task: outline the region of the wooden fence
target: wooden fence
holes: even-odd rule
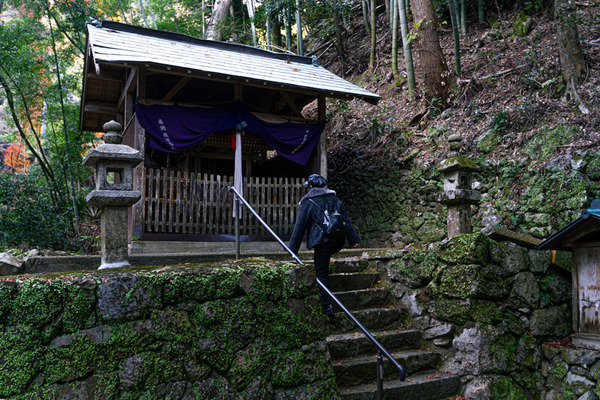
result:
[[[208,174],[187,173],[179,171],[155,169],[145,169],[144,174],[144,185],[142,198],[144,227],[142,232],[147,234],[160,233],[216,235],[235,235],[235,220],[232,216],[233,206],[233,194],[226,188],[233,185],[233,177]],[[302,178],[243,178],[243,196],[254,208],[264,221],[279,235],[290,235],[298,213],[298,202],[307,191]],[[240,223],[240,235],[268,235],[269,233],[244,206]]]

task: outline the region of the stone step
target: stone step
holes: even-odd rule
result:
[[[333,292],[334,294],[348,310],[354,311],[355,310],[361,310],[369,308],[393,306],[394,299],[389,289],[387,288],[378,288],[374,289],[366,289],[338,292]],[[333,308],[337,311],[341,311],[335,304]]]
[[[330,281],[331,290],[334,292],[348,291],[372,288],[378,285],[381,279],[380,273],[369,273],[361,272],[359,273],[345,273],[331,274],[329,279]]]
[[[354,386],[376,382],[377,378],[377,355],[366,356],[342,360],[334,363],[334,372],[339,387]],[[391,353],[392,357],[403,367],[407,375],[413,375],[430,371],[435,371],[437,364],[441,358],[439,353],[421,350],[408,350],[406,351]],[[398,379],[399,371],[386,356],[383,356],[383,362],[384,380]]]
[[[376,308],[360,310],[351,312],[354,317],[366,328],[370,331],[377,331],[397,329],[403,326],[409,317],[406,307],[390,307],[388,308]],[[335,334],[355,332],[359,329],[349,317],[341,311],[334,314],[328,321],[328,333]]]
[[[330,267],[330,273],[334,274],[345,273],[353,273],[362,272],[366,270],[369,266],[369,262],[361,259],[351,258],[346,259],[340,259],[332,260]]]
[[[431,373],[407,377],[405,381],[394,380],[385,382],[383,386],[384,392],[384,398],[387,400],[438,400],[445,399],[456,394],[459,388],[460,382],[460,377],[444,373]],[[340,387],[340,395],[343,400],[377,400],[377,383],[350,387]]]
[[[366,355],[377,355],[377,347],[361,332],[336,334],[327,337],[327,342],[332,359],[337,360],[346,359],[350,357],[356,357]],[[416,349],[421,348],[422,338],[421,332],[414,330],[390,330],[392,331],[371,332],[372,336],[389,352],[411,349]]]

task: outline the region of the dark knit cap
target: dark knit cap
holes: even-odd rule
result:
[[[315,174],[311,174],[313,175],[310,175],[304,185],[308,185],[317,188],[321,188],[326,186],[327,184],[327,180],[323,177],[321,175]]]

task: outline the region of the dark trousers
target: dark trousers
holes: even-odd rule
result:
[[[340,251],[343,247],[345,242],[345,237],[337,238],[335,241],[329,241],[314,247],[314,265],[317,278],[330,290],[329,277],[330,272],[329,267],[332,255]],[[319,291],[322,307],[325,307],[331,304],[331,300],[327,293],[319,285]]]

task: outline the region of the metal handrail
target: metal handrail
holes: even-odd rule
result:
[[[352,321],[378,349],[377,365],[378,395],[378,399],[381,399],[383,387],[383,372],[382,355],[385,355],[399,371],[399,380],[404,382],[406,374],[404,369],[379,342],[351,313],[333,293],[323,284],[319,278],[315,278],[317,283],[333,300]],[[293,258],[297,263],[305,265],[300,259],[279,237],[258,214],[253,208],[234,187],[228,185],[228,190],[234,193],[236,201],[241,201],[248,209]],[[236,234],[236,241],[239,241],[239,237]],[[238,206],[236,203],[234,207]],[[239,249],[239,245],[236,247]],[[239,257],[239,253],[236,255]]]

